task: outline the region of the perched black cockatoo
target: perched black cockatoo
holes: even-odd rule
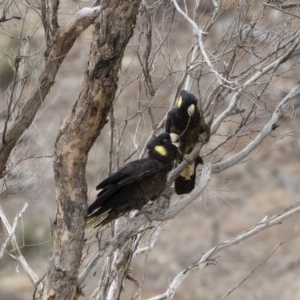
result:
[[[136,209],[140,210],[149,200],[155,200],[162,193],[166,186],[167,174],[173,167],[174,160],[177,155],[177,147],[172,144],[169,133],[163,133],[151,140],[147,145],[148,153],[148,157],[130,162],[97,185],[96,189],[101,190],[98,194],[96,200],[88,207],[87,218],[87,227],[92,227],[102,226],[132,210]]]
[[[185,156],[189,154],[199,139],[199,135],[207,131],[207,137],[205,141],[206,143],[209,138],[210,130],[204,119],[202,111],[197,107],[197,98],[192,94],[183,89],[177,99],[174,107],[168,112],[166,123],[166,132],[177,135],[179,138],[179,143],[178,150],[179,154],[178,159],[178,164],[183,160]],[[175,181],[175,190],[177,194],[185,194],[191,192],[195,186],[196,168],[199,163],[203,163],[203,159],[199,156],[185,168]]]

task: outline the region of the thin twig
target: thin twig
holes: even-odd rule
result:
[[[274,126],[276,126],[281,116],[282,117],[287,106],[289,104],[300,94],[300,83],[297,83],[285,97],[281,101],[277,106],[271,118],[267,124],[263,128],[260,133],[256,136],[254,140],[249,143],[243,150],[225,160],[215,164],[212,167],[212,173],[218,173],[236,164],[242,160],[250,154],[257,146],[261,144],[264,139],[274,130]]]
[[[3,244],[0,253],[0,262],[2,258],[7,247],[13,236],[17,226],[19,219],[21,218],[28,206],[27,201],[21,211],[17,214],[13,222],[13,226],[12,226],[10,231],[9,229],[9,224],[7,220],[3,210],[1,206],[0,207],[0,219],[5,226],[8,232],[8,236],[4,243]]]
[[[227,88],[232,88],[231,85],[235,85],[235,83],[223,77],[215,68],[211,61],[206,49],[204,45],[204,42],[203,35],[207,35],[207,33],[202,31],[198,26],[180,7],[176,0],[172,0],[173,3],[176,9],[188,22],[191,25],[193,29],[194,34],[198,37],[198,44],[204,59],[210,69],[216,76],[217,80],[220,84],[229,87]]]
[[[102,7],[99,6],[91,8],[82,8],[65,27],[61,29],[49,51],[49,58],[47,61],[44,69],[39,77],[38,82],[29,96],[25,101],[25,103],[20,113],[11,125],[6,131],[5,142],[0,143],[0,178],[4,177],[6,173],[5,172],[7,161],[13,148],[23,133],[31,124],[35,118],[36,114],[53,84],[54,84],[56,75],[64,59],[76,40],[76,39],[88,26],[92,24],[99,15]],[[60,45],[59,47],[53,45]]]
[[[269,218],[266,216],[263,220],[253,227],[245,231],[241,232],[234,237],[230,239],[220,243],[203,254],[198,262],[195,264],[186,268],[175,276],[165,293],[148,299],[146,300],[157,300],[172,299],[180,285],[182,284],[184,280],[188,278],[192,270],[197,269],[202,269],[211,262],[216,254],[222,250],[229,248],[235,245],[272,226],[281,224],[283,220],[288,218],[300,212],[300,202],[298,202],[293,205],[289,207],[282,212]]]
[[[253,273],[264,265],[269,259],[269,258],[273,256],[278,249],[280,247],[287,241],[285,240],[284,240],[275,247],[268,256],[263,259],[260,263],[250,270],[246,276],[229,290],[226,294],[224,294],[220,300],[223,300],[228,297],[231,293],[242,285]]]
[[[298,46],[300,41],[300,36],[296,37],[298,38],[294,38],[291,45],[281,56],[271,63],[260,69],[243,84],[236,92],[232,97],[228,106],[216,119],[213,123],[211,127],[211,133],[213,134],[217,131],[224,119],[231,115],[235,107],[240,95],[248,86],[252,84],[269,71],[275,68],[282,63],[287,60],[287,59],[294,51]]]
[[[39,278],[38,277],[30,267],[27,262],[23,255],[22,255],[17,242],[14,231],[15,231],[17,224],[18,221],[22,216],[26,210],[28,206],[26,202],[24,206],[22,209],[17,215],[14,220],[13,225],[13,226],[10,225],[7,219],[1,206],[0,207],[0,220],[1,218],[3,224],[7,231],[8,235],[8,243],[11,239],[11,243],[13,247],[15,254],[15,258],[20,264],[24,270],[27,274],[34,286],[36,287],[39,282]],[[4,251],[6,247],[5,247],[3,251]],[[0,254],[0,258],[2,257]],[[1,252],[2,254],[2,249]]]
[[[266,6],[268,6],[273,9],[277,10],[285,14],[287,14],[297,18],[300,19],[300,15],[298,15],[292,12],[286,10],[281,7],[283,6],[272,5],[268,3],[264,3],[266,2],[262,3]],[[298,4],[291,6],[290,7],[294,7],[298,6],[298,7],[300,6],[299,2]],[[285,7],[288,8],[289,8],[289,7]]]
[[[89,274],[98,263],[99,260],[104,254],[107,255],[112,252],[126,241],[130,237],[136,234],[144,224],[148,223],[150,215],[152,220],[163,221],[173,218],[177,215],[184,209],[190,205],[194,200],[198,198],[209,182],[211,174],[219,172],[234,165],[246,157],[252,151],[272,132],[274,124],[276,124],[286,108],[291,102],[300,92],[300,84],[296,84],[294,88],[281,101],[276,108],[269,122],[265,125],[263,129],[256,137],[253,141],[237,154],[222,162],[214,164],[208,163],[202,169],[200,182],[191,193],[183,197],[176,203],[172,206],[168,208],[162,213],[158,213],[154,203],[147,211],[147,217],[141,214],[130,220],[129,224],[121,231],[116,234],[114,238],[109,241],[104,245],[104,249],[97,253],[90,262],[85,270],[79,275],[79,284],[83,283]],[[187,165],[188,161],[184,160],[180,165],[169,174],[168,179],[168,187],[173,183],[175,179]],[[193,159],[198,155],[199,151],[203,145],[203,142],[198,142],[190,154]]]

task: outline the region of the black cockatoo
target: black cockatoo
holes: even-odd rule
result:
[[[197,98],[192,94],[183,89],[179,95],[173,108],[168,112],[166,123],[166,132],[177,135],[179,139],[178,144],[179,144],[178,149],[179,153],[178,160],[178,164],[182,161],[186,155],[190,153],[195,145],[199,140],[199,135],[207,131],[207,137],[205,141],[208,142],[210,131],[209,127],[205,122],[202,112],[197,105]],[[203,163],[202,157],[198,156],[195,161],[191,161],[189,165],[186,167],[175,181],[175,190],[177,194],[185,194],[191,192],[195,186],[196,168],[199,163]]]
[[[101,182],[95,189],[101,190],[98,194],[96,200],[88,207],[87,218],[87,227],[92,227],[102,226],[134,209],[140,210],[149,200],[155,200],[162,193],[166,186],[167,178],[167,174],[173,167],[174,160],[177,155],[177,147],[172,144],[169,133],[163,133],[151,140],[147,145],[148,153],[148,157],[130,162]]]

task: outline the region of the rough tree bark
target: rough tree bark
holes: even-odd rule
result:
[[[87,197],[87,189],[85,177],[85,169],[89,150],[105,124],[107,115],[112,104],[117,89],[118,75],[125,47],[133,33],[140,0],[125,0],[123,1],[102,1],[99,21],[95,25],[91,49],[90,57],[81,92],[73,108],[71,113],[62,126],[56,142],[54,163],[57,210],[56,219],[52,228],[53,237],[52,252],[49,267],[45,279],[45,284],[43,294],[43,299],[76,299],[78,295],[77,282],[78,269],[80,264],[82,248],[84,243],[84,232]]]
[[[23,133],[31,124],[36,115],[36,114],[48,93],[55,82],[56,75],[64,59],[73,45],[77,38],[86,28],[90,26],[99,13],[99,8],[94,8],[88,13],[82,16],[78,15],[68,25],[61,29],[57,27],[52,36],[47,38],[47,46],[45,52],[45,56],[46,60],[44,69],[39,78],[36,86],[26,100],[21,112],[12,125],[8,128],[3,130],[2,139],[0,145],[0,179],[6,175],[6,164],[12,150]],[[46,27],[45,30],[47,32]]]
[[[153,221],[166,221],[174,218],[193,204],[205,200],[201,195],[213,174],[218,173],[256,156],[255,149],[273,139],[285,139],[287,146],[296,145],[300,130],[286,120],[288,116],[297,122],[300,88],[297,82],[300,41],[298,15],[284,9],[300,6],[294,3],[284,4],[260,3],[256,0],[235,3],[231,1],[211,1],[210,7],[203,1],[184,3],[176,0],[144,2],[139,11],[136,39],[129,51],[139,59],[140,67],[132,60],[131,70],[120,75],[119,92],[135,87],[137,110],[131,115],[132,103],[116,103],[116,92],[121,61],[124,50],[133,32],[140,1],[134,0],[95,0],[95,6],[82,8],[63,26],[65,18],[60,2],[68,5],[68,1],[54,0],[41,0],[39,8],[14,1],[4,0],[3,20],[8,21],[4,13],[12,11],[10,3],[15,3],[18,12],[26,11],[22,15],[23,28],[27,28],[26,16],[28,6],[40,15],[46,40],[44,52],[45,61],[39,77],[29,96],[9,90],[11,97],[7,97],[7,111],[3,121],[4,125],[0,142],[0,178],[6,187],[6,180],[13,182],[9,177],[17,167],[9,167],[14,155],[11,151],[16,149],[17,159],[24,154],[16,143],[33,121],[43,102],[52,87],[61,64],[81,32],[91,24],[95,24],[89,59],[81,92],[70,114],[63,124],[57,138],[54,162],[56,187],[57,215],[52,228],[53,236],[52,252],[47,272],[42,282],[26,262],[14,240],[17,223],[26,208],[21,210],[11,227],[0,206],[0,216],[7,231],[7,237],[0,250],[0,260],[4,256],[10,240],[16,254],[15,260],[21,265],[36,288],[35,296],[45,299],[77,299],[81,287],[87,287],[86,297],[93,281],[89,278],[100,273],[97,286],[89,299],[118,299],[128,291],[127,278],[138,284],[133,289],[135,298],[145,296],[148,288],[145,275],[152,267],[145,262],[145,273],[137,278],[131,270],[136,256],[142,253],[147,257],[164,225]],[[152,115],[158,110],[166,110],[170,100],[182,88],[195,92],[211,126],[211,141],[202,151],[206,161],[198,174],[198,184],[191,194],[170,199],[172,193],[168,191],[161,198],[145,207],[144,213],[129,218],[125,226],[115,226],[112,236],[106,237],[107,228],[103,228],[90,243],[85,243],[86,261],[81,260],[82,253],[87,195],[85,172],[89,150],[105,124],[108,111],[112,116],[111,129],[112,134],[122,128],[120,136],[111,134],[110,162],[126,148],[130,149],[131,141],[120,146],[132,132],[132,125],[136,126],[133,141],[134,148],[139,150],[140,133],[151,136],[163,128],[165,120]],[[183,282],[195,275],[195,270],[203,268],[212,262],[218,253],[300,212],[300,205],[299,201],[274,215],[265,217],[254,226],[220,242],[216,237],[219,229],[212,228],[212,240],[217,245],[211,246],[210,239],[200,239],[199,253],[208,248],[195,262],[189,263],[171,280],[165,282],[165,291],[159,295],[152,295],[151,300],[170,299],[178,293]],[[296,199],[299,191],[292,175],[282,173],[276,159],[276,165],[270,169],[274,178]],[[26,86],[26,77],[17,65],[28,59],[33,61],[40,56],[40,45],[36,53],[35,46],[23,55],[20,49],[26,49],[20,44],[19,51],[15,58],[15,86],[20,78],[25,80],[19,86]],[[189,162],[185,160],[169,174],[169,186]],[[17,34],[19,41],[40,41],[40,34],[27,40],[28,32]],[[201,138],[189,157],[197,157],[205,139]],[[129,110],[115,120],[113,111],[117,111],[119,105]],[[189,36],[182,38],[188,31],[181,31],[184,23],[190,26]],[[16,104],[20,113],[15,115],[10,107]],[[169,278],[173,276],[173,270],[164,269]],[[218,218],[212,225],[223,224],[223,220]],[[143,133],[142,122],[148,127]],[[226,298],[238,284],[221,299]],[[281,14],[272,14],[275,9]],[[264,211],[259,208],[259,215]],[[292,125],[290,129],[283,128]]]

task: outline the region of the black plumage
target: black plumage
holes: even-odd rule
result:
[[[155,200],[163,191],[166,185],[167,178],[167,174],[173,167],[173,163],[177,153],[177,147],[172,144],[169,133],[164,133],[151,140],[147,145],[148,153],[148,157],[143,159],[136,160],[128,163],[115,173],[114,173],[97,185],[96,189],[101,190],[98,194],[96,200],[88,207],[87,218],[87,227],[94,226],[92,227],[102,226],[115,219],[134,209],[140,209],[150,200]]]
[[[205,122],[202,112],[197,105],[197,98],[192,94],[183,89],[177,99],[174,107],[168,112],[166,123],[166,132],[170,133],[174,133],[179,136],[179,148],[178,164],[183,160],[185,155],[189,154],[199,139],[199,135],[207,131],[207,137],[206,142],[208,141],[210,132],[209,126]],[[203,163],[203,159],[199,156],[185,168],[175,181],[175,190],[177,194],[185,194],[191,192],[195,186],[196,168],[199,163]]]

